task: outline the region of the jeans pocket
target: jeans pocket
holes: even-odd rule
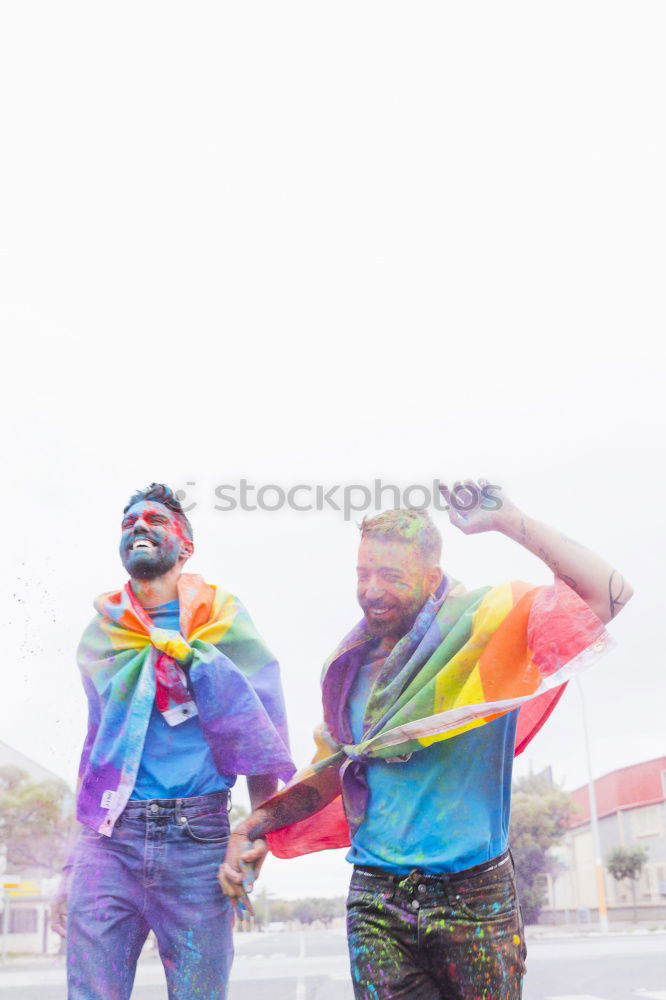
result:
[[[459,910],[466,916],[478,922],[500,920],[519,915],[514,877],[511,871],[505,871],[489,879],[487,872],[477,877],[472,877],[457,887],[455,893],[454,908]]]
[[[356,912],[365,911],[382,906],[391,900],[391,893],[378,888],[355,887],[352,885],[349,890],[346,905],[348,916]]]
[[[193,816],[184,816],[185,822],[180,824],[185,836],[199,843],[221,843],[228,840],[230,829],[227,812],[212,812],[203,815]]]

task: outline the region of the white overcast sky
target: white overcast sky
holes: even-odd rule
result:
[[[84,730],[86,709],[73,654],[95,595],[125,582],[117,551],[121,509],[130,493],[154,479],[188,487],[197,550],[189,568],[239,595],[282,663],[295,760],[306,761],[319,711],[320,664],[359,615],[354,596],[357,529],[336,513],[224,513],[214,510],[214,487],[246,477],[256,483],[418,483],[480,475],[502,484],[518,504],[603,554],[633,581],[636,598],[611,628],[618,646],[585,677],[595,774],[665,753],[663,620],[665,137],[664,7],[659,3],[308,3],[273,4],[8,3],[0,14],[0,311],[4,348],[2,386],[5,625],[0,738],[73,781]],[[440,513],[445,568],[471,586],[514,578],[547,583],[548,571],[534,558],[500,536],[462,537]],[[551,766],[570,789],[585,780],[580,706],[572,690],[516,767]],[[347,870],[338,853],[291,863],[268,862],[264,884],[280,895],[344,894]]]

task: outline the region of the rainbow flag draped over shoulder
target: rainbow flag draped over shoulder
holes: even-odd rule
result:
[[[601,621],[573,590],[557,578],[552,586],[532,587],[519,581],[467,592],[457,581],[445,579],[437,594],[427,600],[410,631],[393,648],[372,688],[365,713],[363,740],[354,745],[347,713],[347,703],[357,671],[365,659],[372,639],[363,620],[350,632],[325,665],[322,680],[324,725],[316,731],[317,753],[311,765],[300,772],[271,802],[291,795],[301,798],[310,778],[326,766],[340,768],[343,795],[310,818],[269,834],[269,847],[277,857],[292,857],[328,848],[349,845],[349,832],[361,824],[367,803],[366,765],[374,759],[397,762],[427,747],[489,723],[508,712],[519,709],[515,753],[522,752],[546,720],[564,691],[567,681],[607,649],[610,641]]]
[[[134,789],[152,707],[155,701],[168,722],[178,710],[192,705],[192,714],[197,714],[219,772],[225,774],[270,774],[287,781],[295,771],[289,752],[286,718],[278,664],[257,632],[247,611],[235,596],[208,584],[198,575],[182,573],[177,583],[180,606],[180,632],[193,651],[186,677],[168,654],[170,633],[154,628],[149,615],[138,603],[129,583],[121,591],[102,595],[94,602],[98,614],[85,631],[76,654],[89,704],[88,731],[81,758],[77,816],[81,822],[108,836]]]

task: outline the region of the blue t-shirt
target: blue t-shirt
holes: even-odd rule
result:
[[[230,789],[235,782],[236,776],[222,775],[217,769],[197,716],[172,727],[165,721],[157,707],[153,704],[136,782],[130,798],[142,800],[164,798],[170,799],[196,796]],[[179,601],[175,600],[147,611],[157,627],[179,630]]]
[[[490,723],[416,752],[405,762],[387,763],[378,759],[367,765],[369,799],[365,818],[353,838],[347,860],[354,864],[378,868],[405,875],[416,868],[434,874],[457,872],[492,859],[507,850],[511,787],[517,710]],[[360,669],[351,692],[348,710],[354,741],[359,742],[363,734],[363,718],[372,684],[385,659],[374,650]]]

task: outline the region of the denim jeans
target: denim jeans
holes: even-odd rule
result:
[[[526,953],[522,918],[516,896],[513,864],[508,852],[493,862],[451,875],[431,875],[415,870],[407,876],[393,875],[378,869],[354,868],[347,904],[347,929],[355,997],[360,1000],[520,1000]]]
[[[68,1000],[128,1000],[131,994],[137,960],[151,928],[155,933],[171,1000],[218,1000],[227,996],[227,982],[233,956],[231,904],[216,882],[217,869],[225,854],[229,831],[226,791],[177,800],[130,801],[109,839],[85,827],[75,850],[68,912]]]

